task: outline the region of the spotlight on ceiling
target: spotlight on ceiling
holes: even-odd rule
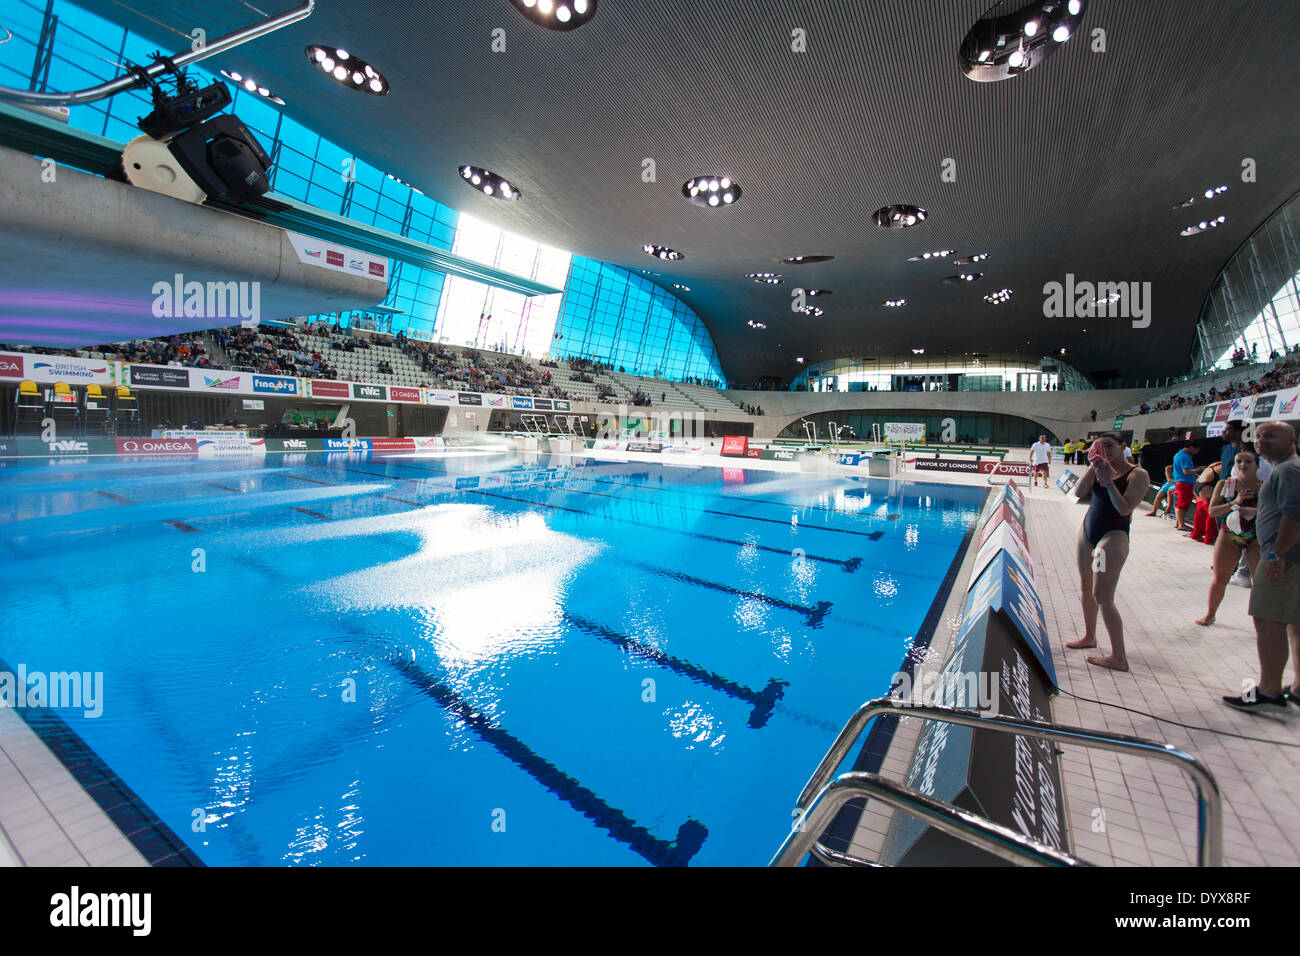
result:
[[[816,306],[806,305],[800,311],[803,313],[812,317],[818,317],[824,314],[824,309]]]
[[[978,263],[989,258],[990,253],[981,253],[971,255],[963,256],[953,259],[953,264],[965,265]]]
[[[360,58],[343,49],[319,45],[310,45],[304,50],[309,61],[346,87],[365,93],[378,96],[387,95],[390,88],[387,80],[378,70]]]
[[[945,277],[941,281],[946,284],[964,284],[976,281],[983,277],[984,273],[962,273]]]
[[[915,256],[909,257],[907,261],[915,262],[926,261],[933,259],[941,259],[953,254],[955,250],[949,249],[944,250],[930,251]]]
[[[782,264],[793,264],[797,265],[824,262],[833,260],[835,257],[831,255],[803,255],[786,258],[779,260]]]
[[[833,291],[828,289],[806,289],[805,294],[810,297],[824,296],[833,294]]]
[[[501,200],[518,201],[522,195],[518,188],[510,182],[497,174],[483,168],[466,165],[462,165],[458,170],[461,177],[466,184],[488,196]]]
[[[598,0],[511,0],[512,5],[526,18],[534,23],[551,30],[564,31],[574,30],[590,21],[595,14]]]
[[[672,287],[681,291],[691,291],[690,287],[681,284],[673,283]]]
[[[1176,204],[1170,208],[1177,209],[1184,208],[1215,198],[1228,190],[1227,184],[1218,186],[1205,189],[1199,196],[1192,196],[1180,203]]]
[[[1217,226],[1226,222],[1226,216],[1221,214],[1218,218],[1203,220],[1180,231],[1180,236],[1186,237],[1196,235],[1218,227]]]
[[[891,229],[901,229],[916,225],[924,221],[927,215],[926,210],[918,206],[907,204],[895,204],[880,208],[873,215],[873,219],[880,228]]]
[[[285,101],[278,96],[273,94],[266,88],[261,86],[249,77],[245,77],[234,71],[220,70],[221,74],[237,84],[241,85],[247,92],[254,92],[266,99],[278,105],[285,105]]]
[[[899,298],[897,299],[890,299],[884,300],[883,305],[886,307],[895,308],[900,307],[906,304],[906,298]]]
[[[766,325],[761,322],[753,320],[748,320],[747,325],[752,328],[759,329],[765,329]]]
[[[148,79],[154,109],[136,124],[148,137],[165,144],[179,166],[201,193],[214,200],[221,199],[237,203],[258,199],[270,189],[266,173],[272,162],[256,138],[236,115],[219,112],[232,103],[231,93],[224,83],[216,81],[201,89],[181,70],[173,67],[170,79]],[[167,81],[173,86],[170,93],[161,85]],[[181,175],[171,171],[178,180]]]
[[[1039,0],[1018,4],[1013,0],[1000,0],[973,25],[959,46],[959,57],[964,75],[977,82],[996,82],[1024,73],[1040,64],[1076,34],[1087,5],[1085,0],[1073,0],[1063,3],[1058,0]]]
[[[667,261],[678,261],[686,259],[684,254],[665,246],[648,243],[642,246],[643,251],[648,255]]]
[[[988,294],[983,297],[985,302],[995,305],[1004,303],[1010,299],[1013,294],[1013,289],[1005,288]]]
[[[682,194],[694,204],[707,208],[720,208],[732,205],[741,198],[742,192],[738,184],[727,177],[704,176],[692,178],[683,185]]]

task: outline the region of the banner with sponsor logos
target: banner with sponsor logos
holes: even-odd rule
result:
[[[320,440],[325,451],[365,451],[371,449],[371,439],[356,439],[324,438]]]
[[[190,388],[191,383],[190,368],[131,364],[126,367],[126,384],[133,386],[154,386],[170,388]]]
[[[925,424],[910,422],[906,423],[888,422],[884,426],[884,433],[887,441],[908,441],[923,442],[925,438]]]
[[[411,387],[388,386],[388,392],[389,400],[395,402],[402,402],[419,403],[421,400],[419,388]]]
[[[308,439],[287,438],[285,439],[265,439],[265,447],[268,452],[287,452],[320,451],[325,450],[321,439]]]
[[[1297,398],[1300,398],[1300,388],[1293,388],[1256,396],[1252,408],[1245,420],[1260,422],[1274,420],[1293,419],[1297,417]]]
[[[626,451],[633,452],[658,453],[662,452],[663,448],[662,444],[651,442],[627,442]]]
[[[723,442],[720,454],[724,456],[745,456],[748,444],[748,436],[725,436]]]
[[[299,395],[298,379],[291,377],[251,374],[253,393],[261,393],[283,395]]]
[[[65,382],[70,385],[103,384],[115,384],[116,364],[105,360],[97,360],[74,357],[6,353],[0,367],[0,375],[7,377],[46,383]]]
[[[479,393],[459,392],[457,395],[457,401],[459,405],[466,406],[482,406],[482,395]]]
[[[301,263],[329,270],[361,275],[380,280],[387,281],[389,260],[340,245],[286,230],[285,234],[289,239]]]
[[[356,399],[385,401],[387,398],[387,386],[354,383],[352,386],[352,397]]]
[[[430,404],[457,404],[457,392],[441,389],[428,389],[426,396],[426,401]]]
[[[198,430],[184,429],[154,429],[151,437],[161,439],[192,439],[199,440],[217,437],[226,438],[234,437],[244,439],[249,439],[249,432],[243,429],[215,430],[202,429]]]
[[[251,391],[251,385],[246,374],[218,369],[206,369],[192,368],[187,370],[189,375],[189,389],[200,391],[239,393]]]
[[[1045,617],[1031,577],[1019,562],[1010,556],[1012,552],[1003,548],[989,563],[975,583],[969,590],[966,609],[959,635],[959,640],[989,609],[1006,615],[1037,662],[1053,693],[1058,686],[1051,649],[1047,637]]]
[[[1002,551],[1007,552],[1029,579],[1033,580],[1032,561],[1025,541],[1012,531],[1010,524],[1002,523],[991,533],[979,547],[969,581],[967,591],[971,589],[992,560]]]
[[[512,408],[520,410],[531,410],[533,407],[533,400],[529,397],[514,396],[511,400]]]
[[[351,391],[349,383],[340,381],[311,379],[306,382],[307,396],[319,398],[340,398],[345,399],[351,397]]]
[[[368,439],[371,450],[378,451],[414,451],[416,447],[415,440],[411,438],[372,438]]]
[[[534,409],[539,410],[549,411],[553,410],[553,402],[551,399],[539,398],[533,398],[533,405]]]
[[[195,439],[174,439],[132,438],[132,439],[115,439],[115,449],[118,454],[147,454],[151,455],[166,454],[197,454],[199,445]]]

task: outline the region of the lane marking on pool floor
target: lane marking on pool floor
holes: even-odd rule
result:
[[[546,760],[513,735],[484,715],[458,694],[413,662],[401,657],[391,657],[387,662],[406,677],[420,692],[433,699],[496,750],[573,808],[655,866],[686,866],[700,849],[708,834],[707,826],[689,817],[679,828],[675,840],[670,842],[657,837],[575,779]]]
[[[621,647],[633,654],[651,661],[669,670],[706,685],[753,706],[748,723],[749,728],[762,728],[770,718],[775,704],[782,697],[789,682],[771,678],[763,691],[757,691],[629,637],[597,623],[564,610],[562,617],[565,621],[605,642]]]
[[[787,558],[801,557],[806,560],[832,564],[851,574],[862,566],[862,558],[831,558],[818,554],[807,554],[795,555],[793,550],[760,544],[754,541],[738,541],[734,538],[715,536],[696,531],[687,531],[683,528],[667,528],[662,525],[609,515],[545,501],[535,501],[531,498],[522,498],[496,492],[486,492],[480,488],[445,488],[432,493],[453,496],[463,493],[518,502],[555,511],[565,511],[580,515],[634,525],[639,528],[651,528],[676,535],[684,535],[704,541],[715,541],[719,544],[734,545],[738,548],[755,548],[775,554],[784,554]],[[433,472],[432,468],[420,468],[410,464],[386,462],[386,467],[431,472],[443,475],[447,472]],[[346,468],[345,471],[402,481],[416,481],[420,479],[401,479],[397,476]],[[585,492],[560,488],[559,493],[585,494]]]

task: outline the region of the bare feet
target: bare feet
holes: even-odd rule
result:
[[[1129,668],[1126,660],[1117,660],[1113,655],[1106,657],[1088,657],[1087,662],[1093,665],[1118,671],[1127,672]]]
[[[1077,641],[1067,643],[1065,646],[1071,649],[1076,649],[1093,648],[1097,647],[1097,643],[1095,637],[1086,637]]]
[[[1215,621],[1215,617],[1208,614],[1194,621],[1197,625],[1204,626],[1212,625]]]

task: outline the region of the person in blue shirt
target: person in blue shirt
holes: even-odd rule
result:
[[[1199,443],[1195,441],[1187,441],[1173,459],[1175,490],[1175,531],[1191,531],[1186,522],[1186,512],[1194,505],[1194,485],[1197,475],[1197,471],[1194,461],[1194,455],[1199,452]]]

